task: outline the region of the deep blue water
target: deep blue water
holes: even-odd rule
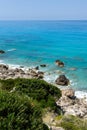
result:
[[[67,76],[74,84],[73,88],[80,90],[87,90],[87,21],[0,21],[0,49],[2,49],[6,51],[5,55],[0,55],[0,61],[11,64],[15,64],[29,66],[36,66],[42,64],[48,64],[49,66],[44,70],[54,72],[55,70],[59,70],[64,72]],[[65,68],[59,68],[53,63],[58,59],[62,60],[65,64]],[[75,71],[69,70],[74,67],[78,69]],[[12,50],[10,49],[17,49],[14,51],[9,51],[7,50]]]

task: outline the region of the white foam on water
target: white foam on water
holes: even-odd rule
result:
[[[3,60],[0,60],[0,63],[3,63]]]
[[[86,102],[87,100],[87,92],[81,91],[75,91],[75,96],[80,99],[85,99]]]
[[[8,64],[8,65],[10,69],[14,69],[18,68],[24,70],[25,72],[30,68],[25,66],[21,67],[21,65]]]
[[[9,68],[13,69],[20,68],[20,66],[19,65],[9,64],[8,63]]]
[[[16,49],[14,48],[12,49],[6,50],[9,51],[16,51]]]

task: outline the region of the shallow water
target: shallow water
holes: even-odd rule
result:
[[[50,80],[53,82],[59,74],[63,73],[64,74],[70,79],[72,87],[77,90],[82,90],[87,91],[87,21],[1,21],[0,24],[0,49],[2,49],[6,51],[6,53],[2,55],[0,55],[0,62],[17,65],[32,66],[36,66],[42,64],[46,64],[49,66],[45,68],[46,69],[40,68],[45,71],[48,76],[46,77],[48,81]],[[58,59],[62,60],[65,64],[65,68],[58,68],[54,62]],[[72,70],[72,68],[76,68],[76,70]],[[51,73],[50,76],[47,73]],[[61,70],[60,71],[60,72],[57,71]]]

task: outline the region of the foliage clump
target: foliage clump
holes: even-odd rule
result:
[[[42,108],[50,107],[50,108],[54,109],[56,108],[56,104],[55,101],[59,99],[61,95],[61,91],[56,87],[42,80],[34,79],[23,79],[17,78],[19,79],[9,79],[5,81],[3,79],[1,82],[2,85],[1,86],[2,89],[9,91],[13,89],[14,88],[15,88],[15,92],[17,92],[21,95],[24,94],[28,96],[29,97],[33,98],[33,99],[38,101],[38,102]]]
[[[59,99],[61,95],[61,91],[59,89],[52,85],[42,80],[36,79],[24,79],[16,78],[18,79],[14,79],[0,80],[0,130],[48,130],[48,127],[43,123],[42,116],[42,112],[46,110],[54,110],[59,113],[59,109],[56,104],[56,100],[58,100]],[[51,109],[48,109],[49,108]]]
[[[43,124],[42,120],[42,116],[40,108],[36,105],[33,101],[26,97],[20,96],[17,95],[12,93],[8,93],[4,91],[0,91],[0,130],[48,130],[48,127],[44,124]]]

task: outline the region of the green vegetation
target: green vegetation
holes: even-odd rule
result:
[[[51,107],[49,108],[56,109],[56,105],[55,100],[59,99],[59,98],[61,95],[61,93],[59,89],[52,85],[42,80],[32,79],[18,79],[12,80],[14,79],[7,79],[9,80],[4,81],[6,80],[2,80],[0,81],[1,83],[1,89],[5,90],[10,91],[14,88],[15,88],[15,92],[16,92],[21,95],[24,94],[32,98],[37,101],[38,101],[38,102],[42,108]]]
[[[11,91],[15,85],[15,83],[17,79],[16,80],[10,79],[6,80],[0,80],[0,88],[3,90]]]
[[[4,80],[0,80],[0,129],[7,130],[48,130],[48,127],[43,123],[42,118],[42,114],[43,110],[50,108],[50,110],[56,110],[56,112],[59,112],[57,107],[56,105],[56,101],[61,95],[61,93],[59,89],[52,85],[42,80],[32,79],[23,79],[17,78],[19,79],[12,79]]]
[[[82,119],[78,117],[72,116],[63,116],[62,120],[61,118],[61,124],[60,122],[61,127],[62,127],[66,130],[87,130],[87,120]]]
[[[42,119],[41,110],[33,101],[26,97],[21,97],[17,95],[12,93],[8,93],[3,91],[0,91],[0,130],[36,130],[34,129],[39,130],[48,130],[48,128],[43,124]]]
[[[44,124],[42,119],[43,117],[43,112],[45,116],[46,114],[46,112],[51,112],[47,110],[53,110],[51,111],[53,112],[57,111],[57,114],[59,114],[59,110],[57,106],[56,105],[56,100],[58,100],[60,98],[61,94],[60,90],[54,86],[42,80],[36,79],[22,79],[18,78],[16,79],[0,80],[0,130],[49,130],[47,126]],[[71,116],[67,116],[59,115],[55,117],[54,121],[56,125],[56,126],[60,126],[64,128],[66,130],[87,130],[87,120],[83,120],[77,117]],[[45,123],[47,123],[46,121]]]

